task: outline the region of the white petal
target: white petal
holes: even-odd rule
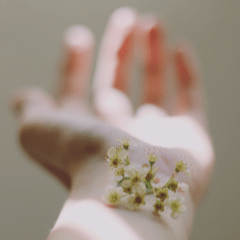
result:
[[[124,180],[121,185],[121,186],[125,188],[133,186],[132,185],[132,184],[130,180]]]
[[[135,166],[133,165],[129,165],[125,168],[126,170],[126,172],[129,177],[135,174]]]
[[[120,194],[124,193],[123,192],[123,191],[122,187],[116,187],[115,190]]]
[[[128,155],[128,151],[124,150],[123,150],[118,154],[120,155],[118,155],[121,160],[124,161]]]
[[[107,154],[110,158],[113,158],[116,154],[116,148],[114,147],[110,147],[112,148],[108,149]]]
[[[180,186],[182,191],[187,192],[189,189],[189,185],[183,182],[180,184]]]
[[[175,197],[168,197],[170,198],[166,200],[166,204],[169,208],[170,207],[172,202],[178,199]]]
[[[145,194],[146,190],[146,187],[144,183],[141,182],[133,186],[132,191],[135,193]]]
[[[108,157],[113,158],[116,154],[117,151],[115,147],[110,147],[107,152]]]
[[[183,203],[185,200],[186,199],[182,196],[178,197],[178,199],[179,203]]]
[[[139,174],[141,178],[145,178],[149,171],[149,168],[147,167],[143,167],[139,170]]]
[[[123,176],[115,176],[114,179],[115,182],[118,182],[122,180]]]

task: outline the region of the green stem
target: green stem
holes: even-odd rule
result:
[[[173,178],[174,177],[170,177],[170,178],[167,183],[162,187],[165,188],[166,188],[170,182]]]
[[[121,186],[121,183],[125,180],[129,179],[129,177],[124,177],[124,178],[120,180],[117,184],[119,186]]]
[[[156,192],[154,190],[154,188],[152,188],[155,198],[157,201]]]

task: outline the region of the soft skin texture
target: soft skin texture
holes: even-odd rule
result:
[[[169,50],[167,46],[166,25],[150,13],[141,15],[135,10],[130,8],[122,8],[116,10],[110,18],[100,46],[96,69],[90,94],[89,90],[94,48],[94,37],[91,31],[83,26],[73,26],[65,33],[64,42],[64,49],[66,56],[62,68],[60,80],[55,96],[51,96],[42,90],[37,88],[22,89],[14,94],[12,100],[12,106],[19,119],[19,137],[21,146],[32,159],[60,181],[70,191],[69,196],[48,238],[49,240],[58,239],[105,239],[188,239],[191,231],[195,211],[208,191],[214,168],[214,151],[206,124],[204,101],[200,79],[190,45],[186,43],[179,43],[174,50]],[[189,192],[184,194],[187,214],[180,216],[178,220],[172,219],[169,214],[163,213],[160,218],[152,214],[152,206],[147,204],[137,211],[130,211],[123,208],[110,208],[105,205],[101,197],[111,180],[111,174],[106,164],[105,156],[108,149],[118,144],[116,140],[125,136],[136,142],[138,146],[130,146],[129,153],[130,162],[139,165],[147,161],[145,155],[144,150],[155,148],[160,151],[160,160],[155,164],[159,166],[160,179],[169,178],[174,170],[174,161],[182,159],[193,169],[191,180],[182,173],[179,174],[179,180],[188,183],[190,187]],[[133,109],[130,91],[131,79],[131,72],[134,56],[138,59],[143,70],[141,86],[133,89],[141,89],[141,97],[137,109]],[[176,95],[167,97],[166,71],[172,64],[175,70]],[[168,104],[167,99],[174,100],[174,104]]]

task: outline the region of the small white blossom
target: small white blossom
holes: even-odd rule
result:
[[[125,136],[125,137],[121,139],[119,137],[117,140],[123,147],[124,149],[128,150],[128,149],[130,145],[135,145],[136,147],[137,144],[131,141],[130,140],[130,139]]]
[[[120,201],[122,197],[123,191],[121,187],[116,187],[115,189],[115,187],[110,185],[106,188],[106,192],[105,196],[102,196],[102,198],[107,204],[115,206],[119,205]]]
[[[139,175],[138,171],[137,170],[133,170],[135,171],[133,175],[130,176],[130,181],[133,182],[131,183],[135,185],[136,184],[140,183],[142,180],[140,176]]]
[[[138,193],[133,194],[129,195],[128,199],[127,197],[127,202],[125,206],[130,209],[133,210],[137,209],[141,206],[139,205],[144,205],[145,203],[145,195]]]
[[[179,214],[184,214],[186,212],[186,208],[184,205],[183,207],[184,197],[180,197],[174,198],[176,197],[170,197],[168,201],[166,202],[166,206],[168,206],[172,211],[171,216],[173,217],[171,218],[177,219],[179,216]]]
[[[136,169],[134,165],[131,164],[131,165],[126,166],[125,168],[127,176],[128,177],[130,177],[134,175],[135,173],[135,169]]]
[[[144,180],[147,175],[149,171],[149,168],[147,167],[142,167],[139,171],[139,175],[142,180],[143,182]]]
[[[156,156],[158,155],[153,152],[149,152],[146,156],[149,162],[151,163],[155,163],[159,158],[159,156]]]
[[[114,176],[114,182],[118,183],[120,181],[123,179],[123,176]]]
[[[133,192],[132,191],[132,182],[129,180],[123,180],[123,183],[122,181],[121,186],[124,192],[129,193]]]
[[[120,166],[116,168],[114,172],[115,178],[114,176],[114,181],[117,182],[121,181],[123,179],[125,172],[125,167],[124,166]]]
[[[183,182],[182,181],[179,185],[179,187],[178,191],[184,193],[188,191],[189,189],[189,185]]]
[[[123,163],[126,158],[128,155],[128,151],[125,150],[120,148],[111,147],[107,152],[107,157],[108,155],[109,159],[107,159],[108,163],[109,163],[110,167],[114,167],[116,168]]]
[[[146,185],[142,182],[139,183],[134,185],[133,186],[132,191],[135,193],[139,193],[143,195],[144,194],[146,193]]]

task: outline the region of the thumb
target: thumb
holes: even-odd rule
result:
[[[38,115],[46,114],[57,107],[56,102],[52,99],[53,98],[44,91],[39,88],[32,87],[28,87],[28,88],[21,89],[14,92],[10,100],[10,107],[15,115],[20,118],[21,121],[25,121],[32,117],[36,116],[34,115],[40,116]]]

